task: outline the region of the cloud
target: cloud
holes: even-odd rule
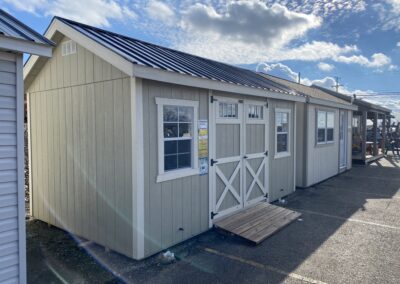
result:
[[[399,47],[400,47],[400,42],[397,42],[396,46]]]
[[[173,10],[165,3],[160,1],[154,0],[150,0],[146,8],[147,13],[152,19],[159,20],[169,25],[173,23],[175,14]]]
[[[83,1],[79,0],[57,0],[53,1],[49,0],[21,0],[19,1],[9,0],[4,1],[15,7],[13,8],[41,16],[55,16],[55,15],[64,17],[84,23],[96,26],[105,27],[110,27],[110,20],[124,21],[127,19],[132,19],[136,17],[136,13],[127,6],[119,2],[112,0],[87,0]]]
[[[380,53],[376,53],[371,56],[371,59],[366,58],[365,56],[359,55],[348,56],[348,57],[344,56],[340,56],[336,58],[334,58],[335,61],[348,64],[358,64],[367,67],[376,68],[380,68],[388,65],[391,63],[391,59],[387,56],[384,54]]]
[[[400,31],[400,0],[385,0],[380,3],[373,4],[373,8],[377,11],[379,19],[381,24],[381,29],[384,30],[389,30]]]
[[[330,64],[322,62],[321,62],[317,65],[318,67],[321,71],[323,71],[328,72],[334,69],[334,66]]]
[[[290,11],[284,6],[277,4],[268,7],[264,2],[258,1],[238,1],[236,2],[228,2],[224,10],[218,11],[212,6],[201,4],[196,4],[190,7],[184,14],[183,22],[184,28],[201,36],[207,35],[219,39],[224,39],[228,41],[246,43],[250,42],[264,47],[279,46],[286,44],[293,40],[304,36],[307,31],[321,26],[321,19],[313,15],[309,15]]]

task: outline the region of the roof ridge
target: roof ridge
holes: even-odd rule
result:
[[[219,64],[221,64],[233,68],[250,72],[258,73],[253,70],[237,66],[223,62],[204,57],[186,52],[157,44],[135,38],[131,36],[126,35],[100,28],[85,24],[72,20],[58,16],[54,16],[54,19],[57,19],[62,21],[68,24],[70,23],[81,26],[86,27],[93,30],[123,38],[139,42],[148,45],[155,47],[165,49],[174,52],[198,58],[202,60],[205,60]]]

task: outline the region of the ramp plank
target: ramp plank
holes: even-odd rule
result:
[[[229,216],[214,222],[215,227],[234,234],[246,239],[256,244],[258,244],[295,220],[302,215],[299,213],[285,208],[262,202],[253,207],[240,211]]]

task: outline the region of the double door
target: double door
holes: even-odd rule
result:
[[[268,193],[268,110],[266,101],[246,101],[223,98],[214,98],[210,106],[211,118],[210,141],[211,145],[210,158],[210,195],[211,219],[215,219],[263,200],[267,199]]]

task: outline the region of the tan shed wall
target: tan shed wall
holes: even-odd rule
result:
[[[296,136],[297,134],[296,141],[296,186],[300,187],[304,187],[306,182],[306,163],[305,159],[306,155],[306,143],[307,131],[308,131],[306,123],[306,104],[302,103],[296,103],[297,113],[296,122]]]
[[[322,181],[339,173],[339,110],[337,109],[313,105],[308,105],[308,138],[307,145],[308,143],[307,154],[307,182],[306,187]],[[334,143],[319,145],[316,144],[316,110],[324,110],[333,111],[335,114]]]
[[[159,183],[156,182],[158,171],[158,148],[157,125],[157,107],[155,97],[192,100],[199,101],[199,108],[198,119],[208,120],[208,92],[205,90],[161,83],[147,80],[143,80],[143,118],[144,124],[143,128],[144,134],[144,171],[145,217],[144,221],[145,241],[145,256],[148,256],[196,235],[208,229],[209,204],[208,195],[208,175],[187,177]],[[183,231],[178,229],[183,227]]]
[[[294,109],[295,103],[287,101],[275,100],[268,100],[269,104],[269,170],[269,178],[270,182],[269,191],[269,201],[272,202],[280,198],[288,195],[294,192],[295,184],[294,167],[295,159],[294,155],[295,135],[294,130],[295,114]],[[276,145],[275,136],[275,108],[287,109],[291,109],[290,120],[289,143],[290,153],[289,157],[275,158],[275,143]]]
[[[32,166],[32,192],[33,204],[32,213],[34,217],[110,248],[131,257],[136,256],[136,236],[133,232],[133,210],[131,104],[131,78],[127,76],[89,51],[77,45],[77,53],[69,56],[61,56],[61,44],[54,51],[54,56],[45,65],[29,89],[29,101]]]

